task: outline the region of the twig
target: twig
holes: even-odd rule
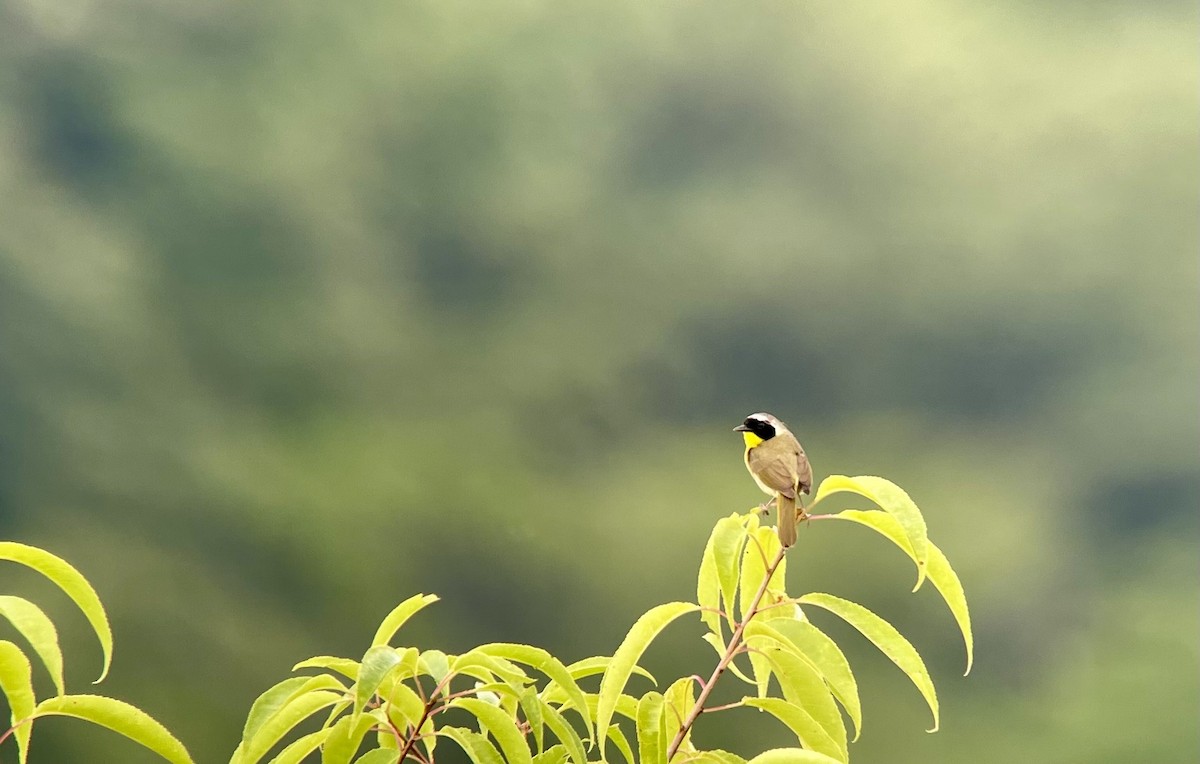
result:
[[[404,743],[402,734],[396,725],[392,720],[389,714],[385,713],[384,715],[388,724],[388,728],[395,738],[398,749]]]
[[[430,764],[432,759],[427,759],[418,749],[414,748],[407,754],[414,759],[420,764]],[[424,736],[420,736],[420,740],[424,738]]]
[[[30,724],[37,716],[30,716],[15,724],[0,736],[0,744],[2,744],[6,739],[14,734],[18,728],[28,723]]]
[[[414,676],[414,683],[416,687],[416,691],[422,702],[426,702],[427,700],[423,687],[422,683],[419,676]]]
[[[413,748],[420,733],[420,729],[431,714],[438,695],[449,683],[454,673],[448,672],[446,676],[436,685],[425,704],[422,715],[413,728],[413,735],[405,743],[396,762],[403,762]]]
[[[758,606],[766,592],[772,579],[786,552],[786,548],[781,548],[773,561],[767,568],[764,578],[752,600],[748,611],[741,622],[737,624],[726,650],[708,680],[702,687],[698,698],[674,737],[667,751],[666,758],[668,762],[673,758],[694,723],[704,711],[704,705],[718,680],[729,664],[742,648],[742,636],[748,623],[758,612]]]
[[[443,700],[442,705],[435,709],[433,713],[437,713],[445,710],[448,705],[448,702],[458,698],[476,695],[479,691],[478,687],[459,691],[452,694],[447,694]]]

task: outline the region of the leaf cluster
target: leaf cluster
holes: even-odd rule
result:
[[[607,760],[614,749],[627,764],[682,762],[747,764],[741,756],[722,750],[698,750],[691,742],[691,730],[702,714],[739,707],[755,708],[774,716],[796,736],[797,747],[760,752],[749,764],[848,762],[848,718],[856,738],[863,724],[857,683],[846,656],[832,638],[808,619],[806,610],[825,610],[850,623],[897,665],[919,690],[938,725],[938,702],[930,674],[915,648],[891,625],[865,607],[828,593],[809,593],[794,598],[785,591],[786,557],[775,530],[761,525],[757,512],[723,517],[713,529],[700,564],[696,602],[671,602],[652,608],[635,622],[612,657],[596,656],[567,665],[537,647],[505,643],[483,645],[459,655],[390,644],[403,623],[438,598],[419,594],[400,604],[383,622],[361,660],[324,656],[302,661],[294,669],[318,669],[318,675],[286,678],[262,694],[252,708],[232,764],[297,764],[319,751],[322,764],[434,764],[439,741],[450,740],[478,764],[583,764]],[[929,539],[921,512],[903,490],[883,478],[831,476],[820,485],[812,509],[834,493],[849,492],[871,501],[877,508],[811,516],[812,520],[840,519],[863,525],[891,539],[917,566],[917,588],[930,579],[947,602],[962,631],[970,664],[973,645],[963,587],[942,553]],[[719,660],[706,681],[692,675],[637,696],[628,691],[634,674],[655,680],[639,663],[646,650],[673,621],[697,612]],[[726,672],[750,686],[750,692],[738,702],[719,707],[706,706],[710,692]],[[306,721],[323,714],[322,726],[287,743],[270,759],[265,758]],[[584,681],[599,675],[599,685],[593,692]]]
[[[64,660],[55,625],[39,606],[22,597],[0,594],[0,613],[29,644],[41,664],[49,674],[55,690],[53,695],[39,701],[34,690],[32,663],[24,650],[12,641],[0,640],[0,687],[11,710],[11,726],[0,735],[0,744],[12,736],[17,747],[19,761],[23,764],[27,759],[35,721],[48,716],[64,716],[78,718],[120,733],[175,764],[192,764],[192,760],[184,746],[163,726],[143,711],[125,702],[95,694],[67,694],[64,679]],[[36,571],[59,587],[81,610],[99,640],[103,654],[103,665],[97,684],[107,676],[112,657],[113,637],[106,613],[97,594],[82,574],[63,559],[38,548],[14,542],[0,542],[0,560],[18,563]]]
[[[322,656],[303,661],[293,668],[321,670],[317,675],[286,678],[262,694],[253,705],[231,764],[255,764],[303,721],[323,711],[327,715],[321,728],[289,743],[270,760],[274,764],[295,764],[319,749],[323,764],[345,763],[384,764],[408,759],[432,763],[439,739],[448,739],[465,750],[477,763],[494,764],[504,761],[528,764],[586,764],[586,744],[591,742],[597,697],[582,690],[577,680],[604,672],[608,661],[602,658],[587,659],[567,666],[542,649],[522,644],[497,643],[480,646],[460,655],[388,645],[402,625],[415,613],[438,599],[433,595],[415,595],[396,607],[384,620],[361,660]],[[372,741],[375,747],[358,757],[364,741]],[[459,723],[473,718],[477,730]]]
[[[862,728],[862,709],[856,680],[842,648],[808,618],[808,610],[825,610],[848,622],[892,660],[917,688],[933,715],[933,732],[939,725],[938,701],[929,672],[916,650],[895,628],[863,606],[831,594],[812,592],[795,598],[786,592],[786,552],[773,528],[761,525],[757,511],[721,518],[710,535],[699,570],[696,602],[670,602],[650,609],[636,621],[612,656],[598,656],[566,664],[542,649],[517,643],[487,643],[456,656],[434,649],[391,645],[404,624],[438,597],[419,593],[402,602],[383,620],[361,659],[318,655],[293,666],[302,673],[282,680],[261,694],[252,705],[230,764],[298,764],[318,755],[322,764],[435,764],[436,749],[445,740],[463,750],[475,764],[587,764],[606,761],[614,749],[627,764],[826,764],[849,761],[848,719],[856,739]],[[0,596],[0,611],[27,641],[50,675],[57,694],[37,702],[30,660],[17,644],[0,640],[0,687],[12,710],[12,725],[0,739],[14,738],[22,764],[26,761],[34,721],[49,714],[73,716],[115,730],[176,764],[191,764],[187,750],[162,726],[134,706],[98,695],[66,695],[58,639],[52,622],[39,607],[20,597]],[[810,521],[841,519],[873,529],[895,543],[917,566],[916,590],[929,579],[948,604],[962,632],[970,671],[973,638],[962,585],[941,551],[929,540],[922,513],[903,490],[883,478],[831,476],[820,484],[810,511],[834,493],[850,493],[871,501],[877,508],[808,515]],[[773,716],[796,736],[797,746],[760,752],[749,760],[724,750],[699,750],[692,742],[691,731],[703,714],[750,707]],[[718,659],[707,680],[695,675],[678,678],[663,689],[638,661],[671,622],[696,612]],[[60,558],[33,547],[3,541],[0,558],[29,566],[57,584],[81,608],[102,644],[105,674],[111,660],[112,634],[98,596],[81,574]],[[710,693],[727,672],[749,687],[744,698],[721,707],[708,704]],[[627,687],[636,673],[657,687],[637,696]]]

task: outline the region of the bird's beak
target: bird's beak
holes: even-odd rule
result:
[[[733,431],[738,432],[747,432],[751,429],[744,424],[743,424],[733,428]]]

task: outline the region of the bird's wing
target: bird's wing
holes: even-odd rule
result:
[[[769,449],[760,446],[750,450],[747,459],[749,466],[762,483],[790,499],[794,499],[796,495],[797,479],[797,462],[793,454],[772,453]]]
[[[799,451],[796,455],[797,461],[797,472],[799,489],[806,494],[810,493],[812,485],[813,478],[811,466],[805,453],[801,447]]]

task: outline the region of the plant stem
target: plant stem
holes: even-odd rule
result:
[[[0,736],[0,744],[1,744],[16,732],[17,729],[23,725],[30,723],[37,717],[35,716],[30,716],[18,722],[11,727]]]
[[[408,738],[400,752],[397,762],[403,762],[410,752],[415,744],[418,737],[420,728],[424,723],[428,717],[432,708],[432,700],[425,707],[424,712],[414,728],[412,736]]]
[[[404,742],[402,734],[390,717],[390,715],[385,714],[388,724],[388,728],[393,735],[396,741],[397,747],[402,747]]]
[[[781,548],[774,559],[767,568],[764,578],[752,600],[748,611],[741,622],[737,624],[726,650],[708,680],[702,687],[698,698],[674,737],[667,751],[666,758],[668,762],[673,758],[692,726],[704,710],[704,705],[718,680],[729,664],[742,648],[742,636],[749,621],[759,612],[758,607],[774,575],[786,552],[786,548]]]
[[[420,729],[433,711],[438,695],[448,684],[454,674],[448,672],[445,677],[437,684],[427,700],[421,717],[413,728],[413,734],[405,743],[396,762],[403,762],[413,748],[420,734]]]

